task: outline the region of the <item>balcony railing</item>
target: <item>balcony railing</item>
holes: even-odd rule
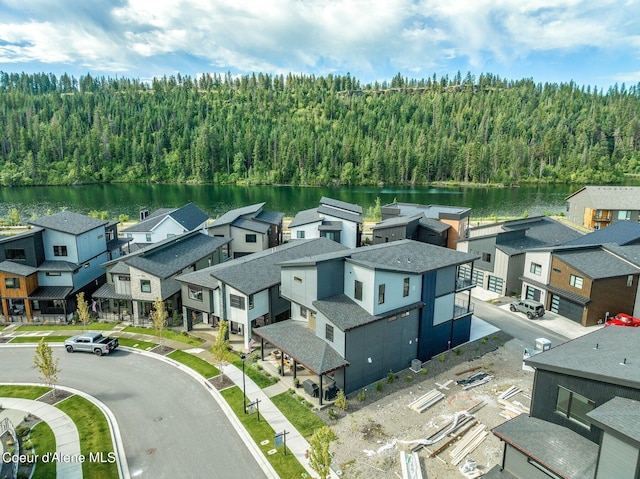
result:
[[[467,298],[456,298],[454,304],[454,314],[453,318],[456,319],[465,316],[474,312],[474,303],[469,301]]]
[[[470,278],[457,278],[456,281],[456,291],[459,291],[471,288],[475,286],[474,281]]]

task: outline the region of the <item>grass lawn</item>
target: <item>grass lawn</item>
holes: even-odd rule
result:
[[[185,365],[193,369],[206,378],[210,378],[220,374],[220,370],[208,362],[192,354],[180,350],[176,350],[166,356]]]
[[[64,336],[54,335],[48,336],[22,336],[14,337],[9,343],[38,343],[42,338],[46,342],[63,342],[71,336],[68,335]]]
[[[56,446],[55,437],[53,432],[46,422],[40,422],[33,427],[30,433],[30,440],[34,446],[37,457],[41,458],[48,453],[52,453],[56,451]],[[56,462],[41,462],[40,459],[36,462],[34,474],[31,479],[47,479],[56,477]]]
[[[304,405],[297,396],[288,391],[280,394],[271,398],[272,402],[278,407],[292,424],[303,436],[307,437],[312,435],[317,428],[327,425]]]
[[[35,324],[19,326],[16,330],[19,331],[32,331],[55,330],[71,330],[82,331],[83,327],[82,323],[76,323],[75,325],[71,324],[66,325],[44,324]],[[93,322],[87,324],[86,328],[90,331],[104,331],[111,330],[117,325],[113,323]]]
[[[0,397],[4,397],[21,398],[34,400],[42,396],[51,390],[49,387],[41,386],[33,386],[11,385],[0,385]]]
[[[245,374],[251,379],[262,389],[270,386],[276,383],[276,379],[268,376],[263,372],[257,369],[251,362],[246,360],[245,363]],[[233,355],[232,359],[228,363],[232,364],[241,370],[242,370],[242,361],[239,356]]]
[[[74,422],[78,429],[81,447],[81,452],[87,459],[82,465],[83,477],[95,479],[106,479],[117,478],[119,474],[116,463],[89,462],[89,453],[104,452],[103,456],[107,458],[107,453],[114,451],[111,433],[106,418],[100,409],[89,401],[79,396],[75,395],[57,404],[58,408],[67,414]]]
[[[119,345],[137,349],[144,350],[149,350],[154,348],[158,345],[155,343],[134,339],[130,338],[118,337]]]
[[[200,339],[182,335],[171,330],[165,329],[163,332],[163,338],[173,340],[179,341],[190,345],[197,346],[203,342]],[[157,336],[156,331],[152,328],[128,326],[123,330],[127,332]]]
[[[223,396],[264,455],[279,476],[283,478],[297,478],[308,477],[306,471],[298,461],[294,455],[289,452],[284,456],[282,447],[278,448],[278,453],[269,456],[267,452],[274,447],[274,430],[262,417],[259,423],[257,420],[257,414],[245,415],[243,409],[243,394],[241,389],[237,387],[233,387],[220,392]],[[267,438],[270,442],[264,446],[259,444]]]

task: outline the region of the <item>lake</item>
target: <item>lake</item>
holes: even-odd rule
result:
[[[84,214],[93,210],[109,212],[110,217],[116,218],[122,213],[135,220],[143,207],[152,210],[167,207],[179,207],[191,201],[214,218],[231,209],[266,201],[266,210],[283,212],[288,216],[294,216],[297,211],[316,207],[323,196],[361,205],[366,212],[368,208],[375,205],[376,198],[380,197],[382,205],[395,201],[422,204],[430,204],[472,207],[472,218],[484,217],[494,214],[498,216],[521,216],[526,210],[531,216],[549,213],[555,214],[565,211],[565,197],[579,189],[580,185],[550,185],[491,188],[463,186],[459,187],[333,187],[253,186],[253,187],[206,185],[151,185],[109,184],[105,185],[31,187],[4,187],[0,189],[0,217],[5,217],[10,209],[17,208],[23,220],[66,209]]]

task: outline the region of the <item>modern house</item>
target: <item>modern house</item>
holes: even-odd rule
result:
[[[619,312],[632,313],[638,298],[638,286],[640,275],[640,245],[618,246],[613,244],[582,246],[566,246],[528,251],[525,256],[525,266],[522,278],[522,297],[539,301],[544,304],[546,309],[566,317],[585,326],[600,324]]]
[[[271,249],[238,258],[207,268],[178,276],[177,279],[182,285],[183,316],[187,322],[185,328],[190,330],[194,322],[202,322],[216,326],[220,320],[230,321],[229,330],[233,333],[244,335],[245,348],[248,348],[253,328],[289,317],[290,302],[280,296],[280,262],[306,257],[319,253],[326,253],[343,251],[347,248],[326,238],[290,242]]]
[[[416,359],[423,361],[469,340],[473,306],[470,293],[472,282],[459,279],[460,267],[464,265],[472,269],[477,256],[410,240],[403,240],[379,245],[300,258],[282,263],[281,296],[291,301],[291,319],[256,329],[255,334],[319,376],[320,387],[325,376],[348,394],[386,376],[390,372],[405,369]]]
[[[326,197],[322,197],[318,208],[301,211],[294,218],[289,225],[291,240],[325,237],[351,248],[360,247],[363,219],[361,206],[348,203]]]
[[[104,271],[100,266],[103,262],[119,257],[126,242],[118,239],[117,222],[103,220],[65,211],[28,222],[33,228],[28,232],[0,239],[0,295],[3,317],[24,316],[30,321],[36,319],[70,320],[77,308],[75,295],[84,291],[87,296],[104,282]]]
[[[573,223],[591,229],[600,229],[608,226],[618,221],[629,221],[638,222],[640,211],[640,187],[624,186],[586,186],[566,197],[567,204],[567,219]]]
[[[230,238],[228,257],[237,258],[253,253],[262,251],[283,244],[283,213],[263,211],[264,202],[229,211],[210,224],[207,229],[210,236]]]
[[[175,279],[178,275],[202,269],[223,262],[224,256],[223,249],[230,240],[226,238],[213,238],[197,230],[163,240],[117,259],[106,262],[102,265],[106,270],[107,282],[93,294],[93,298],[98,300],[99,315],[107,317],[117,314],[118,318],[129,320],[136,324],[144,323],[148,319],[155,300],[159,299],[163,301],[170,316],[175,312],[180,313],[182,309],[181,284]]]
[[[373,235],[372,243],[377,244],[404,239],[409,239],[456,249],[458,240],[466,236],[469,226],[470,208],[438,205],[424,205],[396,202],[381,207],[382,218],[381,222],[372,227]]]
[[[505,444],[502,464],[495,467],[482,477],[518,479],[558,478],[575,479],[638,479],[640,471],[640,360],[640,329],[611,326],[588,334],[531,357],[525,361],[535,372],[530,416],[521,415],[496,427],[493,431]]]
[[[146,209],[140,212],[140,221],[122,230],[122,233],[135,245],[141,245],[141,247],[192,231],[199,230],[203,230],[209,218],[209,216],[192,203],[190,203],[180,208],[164,209],[159,209],[150,214]]]
[[[480,259],[475,264],[475,271],[473,277],[469,276],[470,272],[466,272],[467,276],[479,287],[506,296],[519,293],[522,287],[522,277],[525,266],[525,252],[531,249],[559,245],[581,236],[578,232],[549,217],[540,216],[491,224],[478,227],[469,230],[468,237],[458,241],[457,250],[479,255]]]

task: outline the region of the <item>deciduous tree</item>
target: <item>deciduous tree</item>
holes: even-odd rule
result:
[[[59,361],[59,358],[53,358],[52,349],[45,341],[42,337],[35,350],[34,363],[38,369],[44,382],[50,387],[52,388],[53,396],[56,397],[56,391],[55,387],[57,383],[59,371],[61,371],[58,365]]]

